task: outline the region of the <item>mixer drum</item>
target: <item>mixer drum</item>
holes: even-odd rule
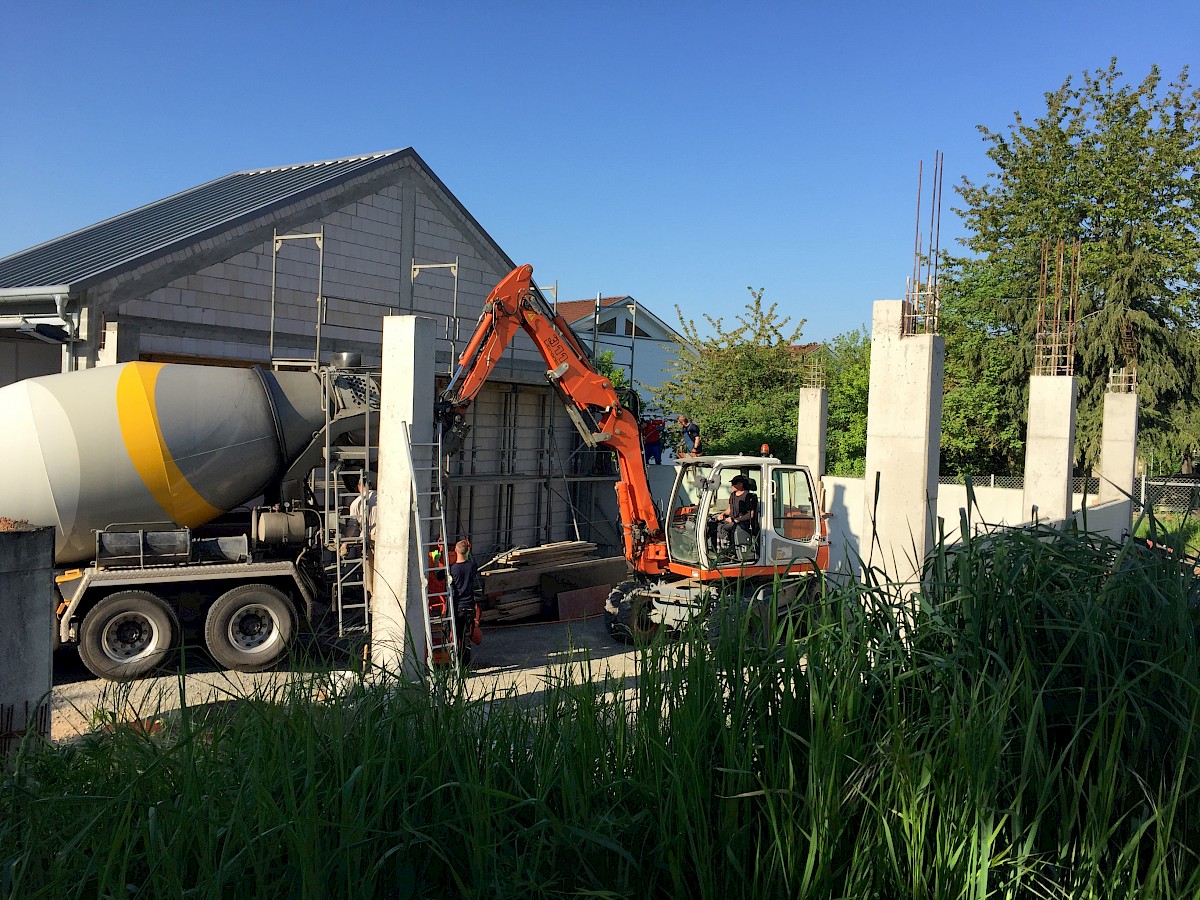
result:
[[[167,523],[194,528],[258,496],[302,450],[325,421],[320,380],[313,373],[134,362],[24,380],[0,389],[0,515],[57,528],[56,562],[67,563],[90,559],[95,551],[95,531],[117,523]]]

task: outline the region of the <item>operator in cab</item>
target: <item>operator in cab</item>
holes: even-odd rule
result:
[[[717,517],[717,527],[718,547],[732,548],[735,530],[741,528],[752,536],[758,532],[757,516],[758,508],[758,496],[749,490],[750,481],[744,475],[736,475],[731,482],[732,491],[727,509]]]

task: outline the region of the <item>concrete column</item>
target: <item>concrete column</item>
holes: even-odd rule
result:
[[[50,735],[48,696],[52,686],[52,659],[55,598],[53,575],[54,528],[0,531],[0,615],[4,624],[0,628],[0,753],[17,748],[28,728],[48,739]]]
[[[902,336],[902,301],[879,301],[874,304],[873,317],[867,431],[863,551],[864,562],[883,569],[898,582],[913,582],[919,577],[925,557],[933,547],[935,536],[944,364],[944,344],[941,336],[925,334]]]
[[[823,388],[802,388],[799,392],[798,409],[796,463],[808,467],[815,479],[820,480],[825,473],[828,402],[827,389]]]
[[[1031,377],[1023,495],[1023,511],[1029,522],[1033,520],[1032,510],[1036,505],[1038,521],[1062,522],[1071,514],[1071,481],[1073,461],[1077,389],[1077,379],[1073,376],[1036,376]]]
[[[378,516],[371,632],[371,665],[417,681],[425,671],[425,623],[413,507],[413,476],[402,450],[401,428],[408,424],[414,446],[414,468],[431,470],[434,464],[432,449],[427,445],[433,442],[433,426],[436,322],[430,318],[408,315],[383,318],[383,384],[379,431]],[[418,497],[421,518],[429,516],[429,497]]]
[[[1100,483],[1098,497],[1100,503],[1128,498],[1132,496],[1134,484],[1137,454],[1138,414],[1138,398],[1136,392],[1109,392],[1105,393],[1103,417],[1101,455],[1100,462]]]
[[[97,352],[97,366],[111,365],[138,360],[140,356],[140,331],[138,327],[114,321],[105,322],[103,345]]]

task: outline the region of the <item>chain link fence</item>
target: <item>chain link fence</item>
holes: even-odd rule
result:
[[[969,476],[974,487],[990,487],[1021,490],[1024,486],[1024,476],[990,475]],[[1073,477],[1071,491],[1076,494],[1084,492],[1086,482],[1087,494],[1092,497],[1098,493],[1100,483],[1099,478],[1094,476],[1089,478],[1079,477]],[[956,485],[964,483],[964,476],[956,475],[940,475],[939,484]]]
[[[1200,518],[1200,477],[1176,475],[1135,478],[1132,493],[1134,518],[1148,510],[1159,516],[1172,516],[1177,517],[1190,513]],[[1024,487],[1024,476],[990,475],[971,476],[971,483],[976,487],[991,487],[1018,490]],[[1075,476],[1072,480],[1072,494],[1083,494],[1085,486],[1088,497],[1096,497],[1100,488],[1100,479],[1096,477],[1086,478]],[[963,476],[941,475],[938,483],[950,485],[963,484]]]
[[[1200,515],[1200,478],[1175,475],[1170,476],[1139,479],[1134,483],[1135,513],[1139,514],[1146,510],[1152,510],[1156,516],[1182,516],[1186,514]]]

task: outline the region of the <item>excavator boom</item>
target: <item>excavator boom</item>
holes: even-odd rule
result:
[[[465,411],[482,389],[519,329],[527,332],[548,366],[546,377],[561,399],[586,445],[611,450],[617,457],[620,475],[616,488],[622,524],[625,554],[633,567],[646,575],[657,575],[667,570],[667,549],[649,488],[637,416],[623,404],[611,381],[596,369],[588,354],[563,318],[550,307],[532,283],[533,266],[523,265],[510,272],[488,295],[477,328],[460,357],[455,374],[439,399],[437,414],[442,429],[444,445],[453,446],[465,433]]]

